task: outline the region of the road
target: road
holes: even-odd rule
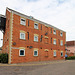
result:
[[[70,60],[64,61],[65,60],[61,61],[57,61],[49,62],[51,61],[46,62],[42,62],[32,63],[34,62],[30,63],[19,64],[15,65],[17,64],[10,65],[4,64],[0,64],[0,75],[75,75],[75,60]]]

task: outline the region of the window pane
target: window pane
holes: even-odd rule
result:
[[[25,33],[20,33],[20,39],[25,39]]]
[[[24,55],[24,50],[20,50],[20,55]]]
[[[37,55],[37,51],[34,51],[34,55]]]
[[[25,20],[23,19],[21,19],[21,24],[24,25],[25,25]]]
[[[56,51],[54,51],[54,56],[56,56]]]
[[[56,44],[56,40],[52,41],[55,43],[53,44]]]
[[[60,35],[61,36],[63,36],[62,32]]]
[[[34,24],[34,28],[37,29],[38,29],[38,24]]]
[[[53,34],[56,34],[56,30],[53,30]]]
[[[61,52],[61,56],[63,56],[63,52]]]
[[[38,41],[38,36],[34,36],[34,41]]]
[[[63,45],[63,41],[61,41],[61,47]]]

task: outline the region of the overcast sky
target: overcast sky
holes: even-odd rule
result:
[[[6,7],[8,7],[15,10],[20,12],[26,15],[30,16],[30,15],[37,19],[50,24],[65,31],[66,31],[66,39],[67,41],[74,40],[75,40],[75,0],[0,0],[0,14],[1,14],[5,15],[6,9]],[[3,37],[2,33],[0,31],[0,39],[2,39]],[[2,46],[2,41],[0,40],[0,46]]]

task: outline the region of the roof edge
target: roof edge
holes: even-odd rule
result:
[[[14,12],[18,14],[19,15],[21,15],[27,17],[29,19],[30,19],[34,21],[36,21],[42,24],[47,25],[50,27],[57,29],[66,33],[66,31],[64,31],[50,24],[44,22],[36,19],[35,18],[31,18],[33,19],[30,18],[30,16],[28,16],[19,12],[16,11],[7,7],[6,6],[6,10],[9,10],[10,12]]]

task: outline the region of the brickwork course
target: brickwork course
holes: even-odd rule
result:
[[[11,9],[7,8],[6,9],[6,24],[5,33],[3,35],[3,48],[2,52],[8,53],[9,55],[9,64],[20,63],[28,62],[39,61],[57,60],[64,59],[65,52],[66,36],[66,32],[51,25],[38,20],[31,16],[28,16],[20,13]],[[20,32],[25,33],[25,39],[20,39]],[[24,49],[25,50],[24,55],[25,56],[20,56],[20,49]],[[38,40],[37,42],[35,41],[34,40],[34,35],[37,35],[38,36]],[[22,25],[21,23],[21,19],[24,19],[25,21],[25,25]],[[34,51],[36,50],[38,51],[38,55],[36,56],[34,56]],[[38,29],[35,29],[34,26],[35,23],[38,24]],[[56,34],[53,34],[54,29],[56,32]],[[56,40],[56,44],[53,43],[54,40]],[[54,50],[56,53],[55,57],[54,55]],[[61,45],[60,46],[61,42],[61,40],[63,44]],[[61,34],[62,32],[62,36],[60,36]],[[41,40],[42,37],[42,42]],[[62,51],[62,56],[61,54]]]

